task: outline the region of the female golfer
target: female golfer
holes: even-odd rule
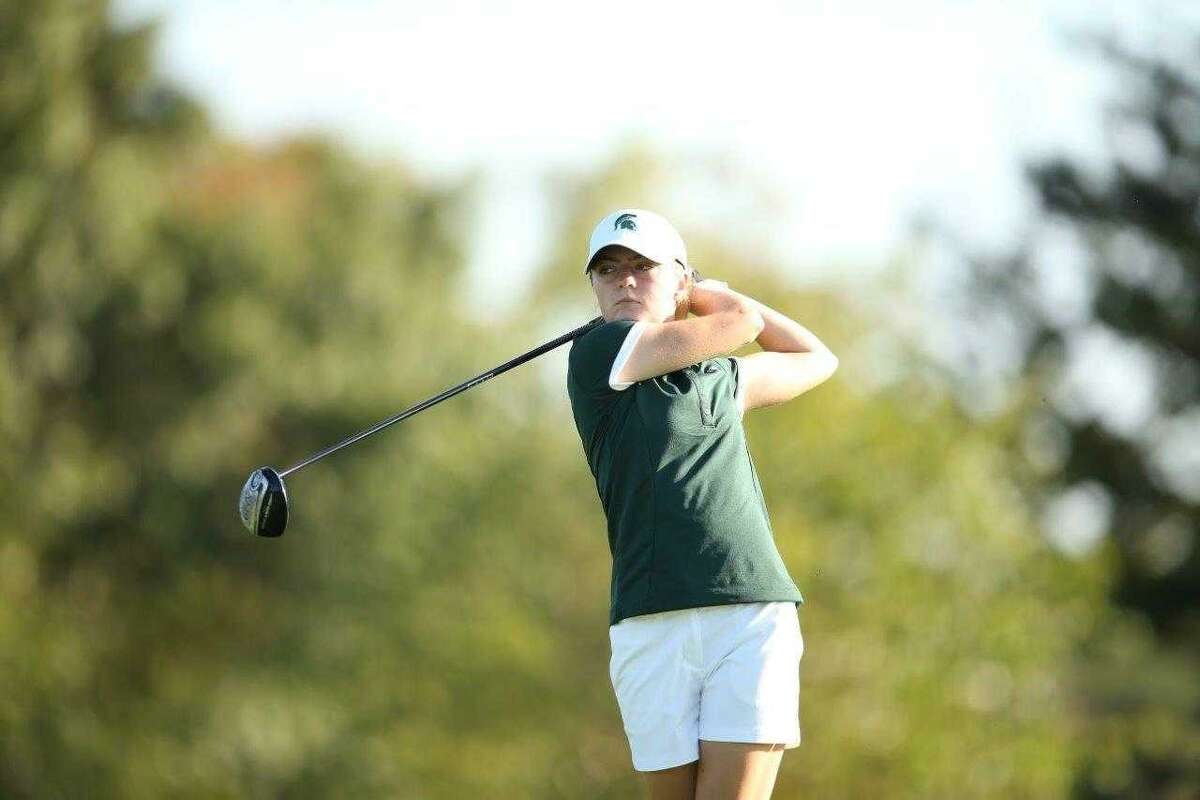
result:
[[[605,321],[571,344],[567,385],[574,418],[607,520],[608,539],[613,560],[610,615],[610,675],[636,770],[644,773],[653,800],[758,800],[770,797],[784,749],[799,745],[799,662],[804,648],[796,610],[803,599],[780,557],[742,425],[744,411],[787,401],[826,380],[836,370],[837,358],[802,325],[715,280],[696,280],[681,237],[662,216],[630,207],[606,215],[592,232],[585,270]],[[765,350],[742,358],[725,355],[754,339]]]

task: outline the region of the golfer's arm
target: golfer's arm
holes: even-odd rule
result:
[[[735,293],[759,312],[764,323],[763,327],[755,341],[764,351],[786,353],[825,353],[832,358],[833,354],[817,336],[799,323],[783,314],[744,294]]]
[[[783,314],[749,297],[742,295],[759,314],[764,324],[756,340],[764,352],[742,357],[743,401],[744,410],[786,402],[824,382],[837,370],[838,359],[818,337],[802,325]]]

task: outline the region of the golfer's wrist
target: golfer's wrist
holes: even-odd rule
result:
[[[693,287],[691,297],[691,310],[700,317],[724,311],[739,310],[753,307],[745,301],[749,299],[728,288],[727,284],[721,283],[719,288],[715,288],[710,281],[709,285]]]
[[[729,294],[722,296],[711,313],[730,312],[737,313],[743,315],[758,316],[759,312],[755,303],[745,296],[729,290]]]

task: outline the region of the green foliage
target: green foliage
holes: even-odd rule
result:
[[[237,492],[251,467],[281,466],[587,320],[596,310],[578,265],[591,221],[633,196],[652,206],[653,154],[637,153],[557,194],[567,222],[519,320],[483,329],[463,296],[468,186],[424,186],[398,168],[363,162],[318,137],[253,148],[219,138],[188,98],[157,83],[146,67],[151,32],[113,32],[101,7],[45,3],[4,7],[0,142],[0,473],[11,490],[0,495],[0,795],[20,797],[462,797],[627,798],[639,795],[607,673],[608,556],[601,511],[568,410],[561,352],[489,382],[289,479],[293,519],[281,541],[248,538],[235,517]],[[1097,600],[1109,580],[1099,566],[1065,561],[1044,547],[1010,473],[1010,427],[966,419],[910,360],[876,393],[856,389],[882,368],[858,347],[880,325],[838,294],[791,291],[780,277],[697,235],[688,240],[700,263],[720,265],[718,277],[805,322],[842,356],[842,372],[806,397],[749,416],[748,431],[783,555],[805,593],[804,745],[785,757],[776,797],[1045,797],[1065,794],[1080,752],[1070,653],[1105,617]]]
[[[1200,493],[1195,479],[1197,411],[1200,406],[1200,223],[1195,213],[1200,197],[1200,62],[1195,57],[1195,32],[1182,28],[1175,33],[1194,40],[1185,57],[1133,53],[1106,37],[1086,40],[1122,76],[1127,88],[1107,119],[1115,149],[1103,170],[1066,156],[1048,157],[1028,166],[1028,175],[1056,232],[1068,232],[1083,256],[1072,264],[1073,280],[1089,288],[1080,310],[1068,319],[1034,289],[1047,262],[1029,253],[977,260],[971,291],[973,305],[997,310],[1016,323],[1012,328],[1027,381],[1019,396],[1027,435],[1012,439],[1016,467],[1036,504],[1078,485],[1098,487],[1112,503],[1104,554],[1113,562],[1112,608],[1077,655],[1084,728],[1092,743],[1075,792],[1081,798],[1195,797],[1200,793],[1200,581]],[[1130,384],[1150,380],[1144,416],[1136,428],[1114,425],[1106,413],[1122,399],[1103,391],[1063,393],[1064,375],[1113,367],[1131,371]],[[1081,341],[1102,335],[1107,344],[1104,362],[1073,365]],[[1034,451],[1059,451],[1055,458],[1029,458],[1021,440],[1035,442]],[[1144,359],[1145,371],[1126,366],[1130,351]]]

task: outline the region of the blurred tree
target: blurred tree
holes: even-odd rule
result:
[[[0,5],[0,438],[0,473],[9,489],[0,500],[0,796],[143,796],[275,793],[313,767],[300,757],[340,740],[347,706],[337,692],[360,689],[334,678],[351,635],[344,616],[404,598],[363,562],[360,573],[332,571],[330,552],[370,546],[371,537],[325,536],[298,548],[244,540],[232,514],[238,486],[256,458],[299,457],[395,410],[400,401],[476,366],[456,304],[429,299],[454,297],[463,271],[458,187],[423,188],[397,168],[357,163],[328,142],[312,138],[258,150],[223,141],[209,127],[201,107],[151,74],[153,26],[119,30],[109,22],[107,3],[51,2]],[[328,496],[347,475],[331,464],[321,484],[296,498],[298,513],[318,529],[367,529],[383,540],[388,520],[407,508],[412,527],[433,533],[460,513],[435,506],[420,473],[386,486],[402,505],[340,506]],[[413,573],[434,545],[415,536],[390,550]],[[388,471],[377,454],[359,496],[366,498]],[[456,408],[467,419],[478,400],[465,398]]]
[[[1096,744],[1075,791],[1080,798],[1200,797],[1200,573],[1200,181],[1200,38],[1177,59],[1163,51],[1143,56],[1107,37],[1082,37],[1127,78],[1128,90],[1106,121],[1114,151],[1112,164],[1091,165],[1061,155],[1036,161],[1027,170],[1047,217],[1019,252],[1003,257],[974,257],[973,299],[978,319],[1006,319],[1008,333],[998,343],[1016,344],[1030,402],[1024,434],[1014,441],[1026,464],[1029,490],[1047,507],[1050,536],[1070,534],[1071,517],[1054,511],[1096,512],[1111,535],[1105,551],[1116,568],[1111,598],[1127,613],[1112,618],[1082,652],[1079,681],[1087,706],[1087,729]],[[979,348],[997,348],[997,339],[987,339]],[[1075,300],[1062,287],[1081,287]]]
[[[218,136],[198,105],[151,74],[152,28],[115,30],[104,5],[53,0],[0,5],[0,475],[10,489],[0,494],[0,797],[463,797],[626,798],[639,795],[607,676],[608,555],[601,512],[568,410],[561,351],[438,407],[289,480],[294,516],[282,541],[250,539],[236,520],[235,496],[250,467],[298,458],[588,319],[596,310],[578,263],[590,224],[609,208],[668,189],[673,181],[652,153],[639,149],[596,176],[572,176],[551,188],[565,222],[518,320],[485,328],[472,319],[480,298],[463,295],[469,185],[423,186],[400,166],[363,162],[316,135],[253,148]],[[1102,616],[1103,569],[1057,556],[1039,539],[1011,481],[1010,422],[979,425],[953,408],[918,356],[847,299],[832,292],[797,293],[775,272],[697,233],[689,249],[718,276],[811,325],[843,358],[838,379],[792,404],[751,414],[748,429],[784,556],[805,592],[805,746],[787,756],[776,796],[993,797],[1062,795],[1078,758],[1068,656]]]

